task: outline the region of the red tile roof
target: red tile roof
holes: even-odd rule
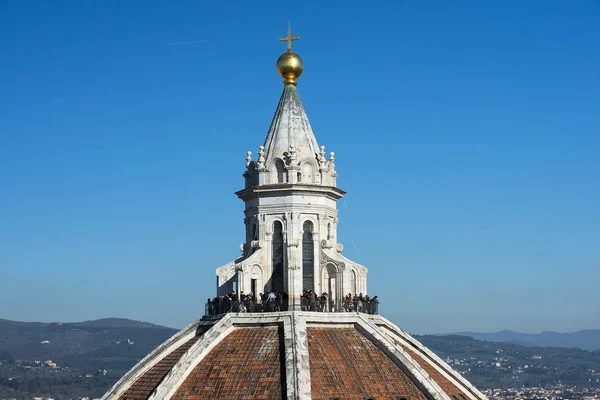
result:
[[[463,391],[448,379],[440,372],[429,362],[435,362],[432,360],[430,360],[428,356],[423,354],[420,350],[418,350],[405,346],[397,342],[397,344],[410,354],[413,359],[423,368],[444,391],[447,394],[452,397],[453,395],[459,398],[463,398]],[[418,355],[421,354],[430,361],[428,362]]]
[[[410,400],[426,400],[427,398],[405,373],[385,354],[368,339],[354,328],[333,328],[307,327],[308,335],[312,400],[339,398],[346,400],[363,400],[370,397],[378,399],[404,397]]]
[[[284,358],[281,354],[284,350],[280,343],[283,334],[278,327],[254,327],[252,328],[237,328],[222,341],[199,363],[182,384],[172,398],[176,400],[187,399],[199,400],[206,399],[281,399],[286,392],[285,387],[285,368],[282,364]]]
[[[197,336],[184,343],[169,354],[151,368],[136,380],[119,398],[119,400],[146,400],[182,356],[201,336]]]

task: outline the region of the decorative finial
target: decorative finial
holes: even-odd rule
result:
[[[330,152],[330,157],[328,161],[331,172],[335,172],[335,154],[334,152]]]
[[[252,160],[252,153],[251,151],[247,151],[246,163],[246,167],[247,167],[251,164]]]
[[[318,160],[321,167],[324,167],[326,163],[325,150],[325,146],[321,145],[323,146],[320,146],[320,151],[318,154]]]
[[[264,167],[265,159],[265,155],[264,146],[259,146],[259,157],[257,162],[258,166],[258,168],[260,168]]]
[[[287,37],[278,39],[281,42],[287,41],[287,52],[280,56],[276,64],[278,73],[284,78],[284,86],[292,85],[296,86],[297,84],[296,79],[303,73],[303,63],[301,58],[296,53],[292,52],[292,41],[301,39],[299,36],[292,36],[291,31],[291,27],[288,27]]]

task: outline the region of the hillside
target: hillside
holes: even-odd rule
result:
[[[551,347],[579,348],[589,350],[600,350],[600,329],[598,330],[585,330],[567,333],[562,333],[547,331],[535,334],[530,334],[517,332],[506,330],[490,333],[463,332],[455,333],[455,335],[467,336],[476,339],[485,341],[514,343],[528,346]]]
[[[590,351],[574,348],[544,347],[532,347],[511,343],[481,341],[470,337],[455,335],[440,336],[434,335],[416,336],[422,343],[445,360],[479,388],[499,388],[540,386],[555,385],[560,383],[585,387],[600,387],[600,351]]]
[[[175,329],[132,320],[112,318],[74,323],[35,323],[0,320],[0,398],[7,396],[24,398],[33,395],[71,396],[75,397],[84,395],[99,396],[139,360],[176,332]],[[57,364],[56,368],[42,366],[46,360],[51,360]]]
[[[78,323],[28,323],[0,320],[0,350],[10,353],[15,360],[52,360],[61,365],[68,365],[75,368],[81,368],[85,371],[100,368],[121,370],[130,366],[132,359],[138,359],[145,355],[159,344],[177,331],[175,329],[130,320],[108,319],[107,320],[89,321]],[[97,358],[101,358],[102,362],[96,362]]]
[[[86,321],[75,323],[67,323],[70,325],[81,327],[111,328],[146,328],[171,329],[166,327],[157,325],[150,323],[127,319],[117,318],[107,318],[103,319]]]

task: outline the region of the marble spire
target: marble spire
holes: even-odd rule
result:
[[[277,158],[285,160],[289,157],[291,151],[295,151],[295,156],[298,161],[306,158],[310,158],[317,161],[319,153],[319,148],[314,134],[296,88],[294,85],[286,85],[284,89],[264,144],[265,160],[266,165],[270,165]]]

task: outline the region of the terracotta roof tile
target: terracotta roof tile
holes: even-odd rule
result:
[[[172,398],[173,400],[232,399],[281,399],[286,392],[285,387],[285,367],[281,364],[284,359],[281,354],[284,350],[280,343],[284,334],[276,327],[257,327],[255,328],[237,328],[215,347],[194,369],[179,388]]]
[[[466,400],[465,394],[469,394],[470,390],[464,386],[458,386],[439,372],[435,365],[444,370],[448,369],[441,365],[434,359],[417,346],[412,343],[408,346],[395,339],[392,337],[395,343],[410,354],[412,358],[416,361],[449,396],[456,400]]]
[[[192,345],[197,342],[200,336],[196,336],[181,345],[166,356],[141,376],[119,397],[119,400],[146,400],[177,362]]]
[[[308,335],[312,399],[317,400],[323,399],[327,400],[338,397],[345,400],[361,400],[372,397],[379,399],[393,399],[397,397],[404,397],[410,400],[424,400],[428,399],[403,371],[388,357],[368,339],[354,328],[331,328],[307,327]]]
[[[453,395],[458,396],[459,400],[463,395],[463,391],[438,371],[430,362],[435,362],[432,360],[429,362],[424,359],[421,355],[429,359],[429,357],[425,355],[420,351],[404,346],[397,342],[405,351],[408,351],[411,356],[433,379],[442,389],[447,394],[452,397]]]

